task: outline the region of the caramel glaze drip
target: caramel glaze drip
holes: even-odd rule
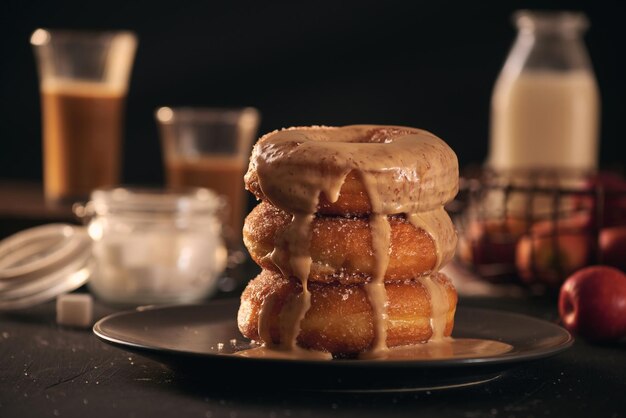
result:
[[[431,272],[436,273],[441,268],[442,264],[450,260],[454,254],[454,249],[456,248],[457,236],[453,228],[445,227],[453,224],[445,209],[441,208],[440,209],[422,213],[412,213],[407,215],[408,221],[417,228],[421,228],[430,234],[436,247],[437,261]],[[431,304],[431,312],[430,323],[432,331],[432,335],[431,340],[440,340],[444,338],[444,333],[449,305],[447,293],[443,287],[433,279],[433,275],[427,275],[418,279],[422,285],[426,288],[430,296]]]
[[[365,289],[372,308],[374,321],[373,325],[374,337],[370,350],[360,355],[364,358],[378,357],[383,352],[389,350],[386,343],[387,329],[387,296],[384,284],[384,278],[389,261],[390,241],[390,225],[387,216],[380,213],[382,205],[381,196],[377,193],[376,178],[370,173],[361,173],[362,180],[369,197],[372,210],[370,217],[370,225],[372,240],[372,245],[376,262],[374,276],[370,282],[365,285]]]
[[[347,174],[354,170],[361,176],[371,203],[370,225],[376,266],[375,275],[365,286],[374,315],[374,338],[369,351],[361,357],[385,357],[388,350],[386,342],[387,320],[387,298],[384,279],[389,259],[390,226],[387,215],[404,213],[414,226],[423,229],[430,234],[437,248],[437,263],[430,273],[436,273],[444,262],[451,258],[456,242],[456,234],[450,226],[450,219],[442,206],[456,195],[458,188],[458,165],[455,153],[441,140],[428,132],[412,128],[356,125],[340,128],[292,128],[271,133],[260,139],[253,151],[250,168],[257,171],[260,186],[266,198],[274,205],[293,214],[292,223],[279,238],[271,257],[284,275],[297,278],[302,286],[302,293],[290,301],[280,313],[280,345],[274,348],[283,351],[301,351],[296,343],[301,322],[310,306],[310,293],[307,286],[311,263],[310,250],[311,225],[322,192],[330,202],[336,202]],[[445,290],[441,284],[428,275],[418,279],[430,294],[432,340],[442,339],[449,307]],[[272,307],[269,299],[262,308],[259,318],[259,334],[266,342],[270,342],[266,311]]]

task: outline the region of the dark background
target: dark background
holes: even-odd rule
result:
[[[601,161],[605,167],[623,163],[625,157],[619,153],[626,98],[626,71],[624,67],[624,18],[616,2],[493,1],[487,2],[414,1],[410,2],[360,1],[270,2],[155,1],[59,2],[41,1],[0,4],[0,35],[3,57],[0,67],[0,178],[41,179],[41,134],[38,88],[34,57],[29,44],[29,36],[36,27],[91,29],[127,28],[136,31],[140,41],[129,89],[124,162],[124,183],[160,185],[163,178],[160,148],[153,113],[161,105],[233,106],[250,105],[259,108],[262,114],[261,133],[290,125],[372,123],[410,125],[429,129],[446,140],[457,152],[462,166],[483,161],[487,152],[490,95],[492,87],[516,34],[509,16],[518,8],[567,9],[586,11],[592,24],[586,38],[603,98]]]

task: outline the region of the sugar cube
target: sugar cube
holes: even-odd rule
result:
[[[56,301],[57,324],[63,325],[81,327],[88,327],[92,324],[93,316],[93,302],[91,294],[81,294],[75,293],[73,294],[67,294],[59,296]]]

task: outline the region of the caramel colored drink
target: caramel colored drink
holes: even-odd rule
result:
[[[129,31],[95,31],[53,30],[38,28],[32,34],[30,40],[35,54],[39,75],[42,111],[44,187],[46,200],[70,202],[77,199],[87,198],[93,189],[116,185],[119,181],[122,139],[124,102],[137,43],[136,35]]]
[[[243,190],[243,177],[246,170],[252,141],[256,135],[259,118],[259,112],[253,107],[233,108],[198,108],[186,107],[178,108],[162,107],[156,110],[155,115],[160,130],[167,184],[170,188],[193,187],[201,187],[209,189],[225,198],[227,205],[222,214],[224,238],[228,249],[232,267],[243,261],[243,252],[242,228],[246,201]]]
[[[228,209],[225,219],[234,238],[241,240],[245,204],[243,190],[243,178],[247,165],[247,161],[239,157],[225,156],[204,156],[194,159],[184,159],[172,158],[167,161],[167,181],[168,187],[175,188],[192,186],[209,188],[227,199]]]
[[[85,197],[95,188],[114,185],[119,182],[125,93],[101,84],[85,82],[50,83],[42,86],[43,137],[44,159],[44,187],[46,197],[53,200],[66,200]]]

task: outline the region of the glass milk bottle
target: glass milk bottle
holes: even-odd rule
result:
[[[582,37],[589,24],[584,14],[569,12],[543,12],[519,11],[513,16],[519,33],[494,88],[492,103],[490,148],[487,166],[498,171],[521,170],[593,170],[597,169],[599,125],[599,92],[589,58]]]

